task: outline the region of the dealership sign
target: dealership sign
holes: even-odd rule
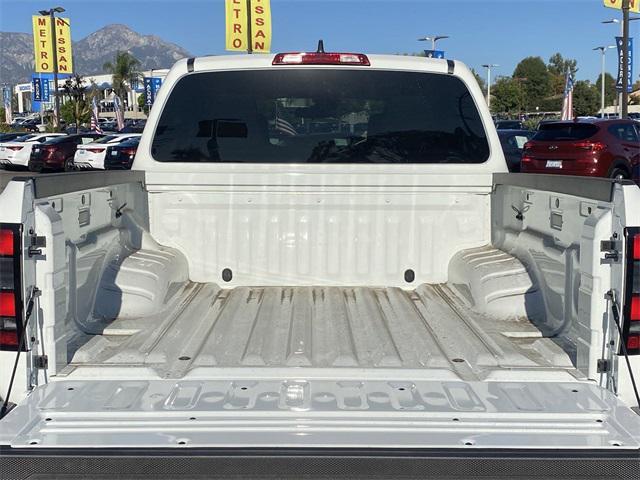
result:
[[[35,63],[35,71],[38,72],[54,73],[53,46],[55,42],[58,66],[57,73],[66,73],[71,74],[73,71],[71,37],[70,30],[70,22],[68,18],[55,18],[55,41],[51,26],[51,17],[37,15],[32,17]]]
[[[271,44],[271,19],[270,0],[225,0],[226,36],[226,50],[235,51],[243,51],[263,53],[269,53]]]
[[[144,83],[145,105],[151,107],[155,101],[162,82],[161,78],[153,77],[144,77]]]
[[[606,7],[618,9],[622,9],[623,0],[604,0],[604,6]],[[630,11],[636,13],[640,13],[640,0],[629,0],[630,6]]]
[[[624,42],[623,37],[616,37],[616,44],[618,48],[618,74],[616,84],[616,88],[619,92],[623,90],[623,75],[624,71],[623,64]],[[633,89],[633,38],[629,38],[628,49],[628,78],[627,91],[632,93]]]

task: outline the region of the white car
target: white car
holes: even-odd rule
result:
[[[62,133],[49,133],[45,134],[27,134],[12,141],[0,144],[0,166],[7,167],[14,166],[27,167],[32,151],[33,145],[42,143],[55,137],[66,135]]]
[[[74,156],[74,164],[76,168],[83,169],[104,169],[105,160],[109,147],[119,144],[131,139],[140,137],[142,134],[114,134],[112,135],[107,135],[89,144],[79,146]]]

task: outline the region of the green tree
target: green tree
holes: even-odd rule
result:
[[[90,113],[89,103],[87,99],[87,88],[84,86],[82,78],[77,74],[66,80],[63,87],[63,93],[67,98],[67,100],[61,109],[61,117],[68,123],[76,123],[76,134],[81,123],[89,121]]]
[[[575,77],[578,70],[577,65],[577,61],[573,59],[565,59],[559,52],[550,57],[547,68],[551,77],[551,90],[553,95],[563,94],[565,89],[566,77],[567,72],[569,72]]]
[[[582,80],[576,82],[574,86],[573,98],[574,110],[574,116],[587,116],[594,115],[599,111],[600,101],[600,96],[597,88],[589,81]]]
[[[492,87],[492,110],[497,113],[505,113],[512,114],[522,112],[526,94],[522,82],[509,77],[499,77]]]
[[[127,92],[132,84],[139,80],[142,76],[140,69],[140,62],[134,56],[127,52],[122,52],[118,51],[112,62],[107,62],[103,65],[103,69],[112,75],[112,87],[114,91],[121,99],[125,98]]]
[[[605,73],[605,105],[609,106],[613,105],[614,101],[617,96],[617,92],[615,88],[616,81],[612,75],[608,73]],[[602,81],[602,76],[599,76],[595,84],[598,94],[598,98],[600,98]]]
[[[577,65],[577,60],[573,59],[565,59],[560,53],[556,53],[549,58],[548,66],[548,70],[550,74],[564,77],[568,71],[575,76],[578,70]]]
[[[524,109],[528,111],[536,110],[534,109],[540,105],[541,101],[552,94],[551,76],[544,61],[539,57],[527,57],[520,62],[516,67],[513,75],[514,79],[518,79],[522,83],[525,94],[524,103]]]

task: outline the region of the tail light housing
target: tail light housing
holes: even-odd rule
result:
[[[640,355],[640,227],[627,228],[625,233],[627,248],[626,252],[627,264],[626,262],[624,317],[623,334],[623,341],[629,355]]]
[[[25,147],[21,146],[7,146],[8,149],[14,151],[18,151]]]
[[[0,350],[18,350],[22,332],[23,314],[21,264],[21,248],[22,226],[18,224],[8,224],[0,223]],[[26,350],[26,341],[23,345],[23,350]]]
[[[600,152],[606,150],[607,146],[606,144],[601,142],[596,142],[586,141],[584,142],[580,142],[574,143],[574,147],[580,150],[590,151],[595,152]]]

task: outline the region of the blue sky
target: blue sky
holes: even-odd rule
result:
[[[272,52],[314,49],[319,38],[324,39],[327,50],[381,53],[416,52],[424,47],[424,42],[416,42],[417,37],[434,33],[452,36],[438,44],[449,57],[459,59],[478,70],[483,63],[498,63],[497,75],[510,75],[519,60],[530,55],[538,55],[547,60],[555,51],[578,60],[578,78],[595,80],[600,71],[600,56],[591,48],[601,45],[614,45],[613,37],[619,33],[619,25],[601,25],[600,21],[621,16],[618,11],[602,7],[602,0],[424,0],[420,1],[346,0],[271,0],[273,21]],[[73,40],[78,40],[109,23],[122,23],[143,34],[154,34],[182,46],[195,55],[224,54],[224,0],[60,0],[47,2],[27,0],[0,0],[0,31],[31,31],[30,15],[38,10],[56,5],[62,5],[71,19]],[[640,21],[631,22],[631,33],[638,43],[634,71],[634,80],[640,73]],[[608,54],[607,71],[615,73],[615,53],[612,49]]]

